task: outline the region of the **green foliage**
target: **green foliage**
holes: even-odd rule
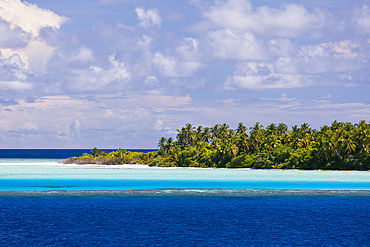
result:
[[[159,151],[149,153],[137,153],[119,149],[108,154],[95,148],[91,150],[92,154],[85,154],[80,157],[74,157],[67,159],[64,163],[91,164],[147,164],[151,166],[169,167],[173,166],[182,167],[215,167],[269,169],[319,169],[342,170],[370,170],[370,123],[363,120],[356,124],[347,123],[334,121],[330,127],[325,125],[318,130],[312,129],[309,124],[304,123],[300,126],[294,125],[290,131],[287,125],[281,123],[277,124],[271,123],[265,128],[258,122],[248,129],[240,122],[235,130],[231,129],[226,123],[216,124],[211,127],[195,126],[189,123],[177,131],[176,139],[161,137],[158,143]]]
[[[244,154],[234,158],[228,163],[226,164],[226,168],[251,168],[256,160],[256,155],[252,154],[253,155]]]
[[[254,168],[259,169],[305,169],[370,170],[370,156],[370,122],[361,121],[354,125],[347,123],[334,121],[331,126],[324,126],[317,130],[310,128],[310,124],[304,123],[300,126],[294,125],[290,131],[287,125],[280,123],[276,125],[272,123],[265,128],[258,122],[251,127],[249,133],[247,127],[240,122],[235,130],[231,129],[226,123],[213,125],[212,127],[195,126],[188,124],[179,130],[174,142],[163,137],[159,142],[160,149],[158,155],[162,156],[161,166],[168,162],[172,165],[183,167],[195,166],[200,167]]]
[[[93,164],[108,165],[129,164],[148,164],[153,158],[156,152],[145,153],[131,152],[126,150],[122,150],[121,148],[116,151],[108,153],[102,151],[95,148],[92,150],[92,154],[85,154],[79,157],[72,157],[67,159],[62,163],[67,164]]]

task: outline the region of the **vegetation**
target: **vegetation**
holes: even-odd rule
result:
[[[91,150],[91,154],[84,153],[82,157],[71,157],[67,159],[62,163],[67,164],[98,164],[102,165],[104,164],[108,165],[127,164],[147,164],[154,156],[153,152],[149,153],[131,152],[120,148],[116,151],[108,153],[100,150],[95,147],[95,148]]]
[[[310,128],[309,124],[305,123],[300,126],[293,126],[291,130],[284,124],[270,124],[265,128],[258,122],[249,129],[240,122],[235,130],[230,128],[226,123],[214,125],[210,128],[201,126],[196,127],[190,124],[177,131],[176,141],[171,137],[167,138],[161,137],[158,143],[159,151],[145,154],[128,152],[120,149],[115,152],[107,154],[94,149],[91,155],[70,158],[67,162],[78,163],[116,164],[129,163],[138,163],[164,167],[174,166],[183,167],[201,167],[279,169],[317,169],[340,170],[370,170],[370,123],[364,121],[354,124],[334,121],[331,126],[323,126],[318,130]]]

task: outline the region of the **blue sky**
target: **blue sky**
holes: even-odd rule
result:
[[[151,0],[34,0],[26,2],[19,0],[0,0],[0,144],[0,148],[154,148],[161,136],[176,136],[176,131],[187,123],[206,126],[226,122],[234,129],[240,121],[249,127],[258,121],[264,125],[283,122],[290,126],[309,122],[313,128],[331,124],[334,120],[354,123],[370,119],[369,79],[370,33],[370,5],[367,1],[301,0],[294,1],[200,0],[167,1]]]

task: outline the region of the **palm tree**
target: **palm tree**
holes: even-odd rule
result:
[[[263,127],[258,121],[254,126],[249,129],[251,129],[250,133],[250,137],[251,145],[256,153],[260,152],[262,143],[263,141],[263,131],[264,133]]]
[[[176,141],[178,145],[182,147],[184,149],[187,145],[186,135],[186,131],[184,127],[183,126],[181,130],[178,130],[177,128],[177,132],[178,132],[176,137],[177,141]]]
[[[200,124],[196,129],[196,135],[201,135],[201,134],[203,130],[203,128]]]
[[[173,152],[174,143],[173,142],[173,138],[171,137],[169,137],[166,142],[165,145],[165,149],[168,154],[172,154]]]
[[[167,141],[168,140],[164,137],[161,137],[158,143],[158,146],[160,150],[158,151],[164,152],[165,150],[165,145]]]
[[[240,135],[242,134],[246,134],[247,129],[246,125],[245,127],[241,121],[239,124],[238,122],[238,126],[236,130],[236,133]]]
[[[277,127],[277,137],[280,141],[280,142],[282,145],[286,145],[288,142],[289,138],[289,134],[288,127],[287,125],[283,123],[279,123]]]
[[[352,140],[351,136],[347,131],[339,140],[340,144],[344,154],[348,156],[349,155],[353,153],[354,153],[355,149],[356,149],[356,145],[354,141]]]
[[[280,141],[275,135],[271,134],[272,135],[268,135],[265,140],[264,147],[265,145],[267,150],[272,150],[278,146],[281,142]]]
[[[211,133],[213,138],[219,138],[220,136],[220,125],[218,124],[216,124],[212,126],[210,130]]]
[[[222,138],[227,138],[229,133],[228,131],[229,127],[229,125],[225,123],[223,123],[220,127],[220,134]]]
[[[113,153],[114,157],[118,158],[119,159],[119,163],[122,163],[123,159],[124,160],[126,153],[127,155],[127,150],[122,150],[120,147],[118,150]]]
[[[227,156],[231,159],[237,156],[239,150],[237,146],[238,145],[236,145],[231,142],[226,144],[226,152],[225,152]]]
[[[278,130],[277,126],[273,123],[270,123],[265,129],[266,134],[269,135],[276,135]]]
[[[97,147],[95,147],[91,150],[89,151],[91,151],[93,156],[96,157],[98,157],[101,153],[102,155],[102,151],[97,149]]]
[[[239,156],[241,153],[245,153],[249,150],[250,144],[248,137],[249,136],[245,133],[238,135],[238,137],[237,144],[239,152]]]
[[[358,140],[359,146],[361,150],[361,152],[364,152],[369,153],[370,135],[370,130],[368,129],[362,129],[364,130],[360,130],[357,136],[358,136]]]
[[[192,144],[196,146],[199,142],[202,142],[203,134],[203,128],[201,125],[197,127],[194,134],[195,136],[194,140],[194,144]]]
[[[185,127],[185,135],[186,141],[188,145],[192,146],[195,138],[195,127],[193,127],[193,125],[189,123],[187,123]]]
[[[212,138],[210,130],[210,128],[206,127],[205,127],[202,133],[202,141],[209,143],[210,142]]]
[[[288,131],[288,127],[287,125],[283,123],[279,123],[277,127],[277,132],[278,130],[279,135],[283,135],[284,134]]]

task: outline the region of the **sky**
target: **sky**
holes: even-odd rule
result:
[[[356,123],[361,120],[370,120],[370,62],[370,5],[369,1],[319,0],[294,0],[290,1],[264,0],[79,0],[0,0],[0,148],[156,148],[160,137],[175,137],[178,130],[188,123],[210,127],[215,124],[227,123],[234,130],[240,121],[249,128],[257,122],[265,126],[271,123],[286,123],[289,127],[306,123],[317,129],[336,121]]]

